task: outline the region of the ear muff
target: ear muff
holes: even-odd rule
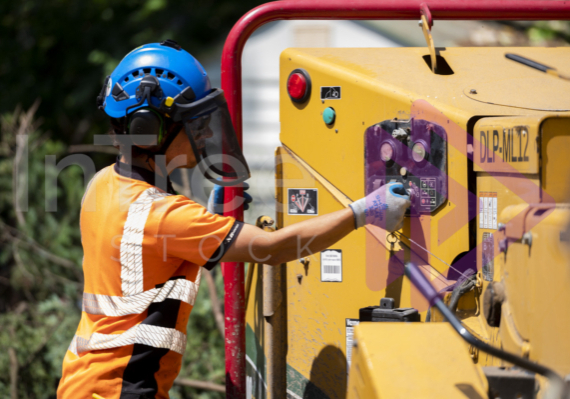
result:
[[[130,116],[127,128],[128,133],[134,135],[153,135],[158,136],[156,145],[137,145],[139,148],[150,149],[156,148],[157,149],[161,146],[165,133],[165,125],[163,117],[159,112],[149,108],[143,108],[136,111]]]

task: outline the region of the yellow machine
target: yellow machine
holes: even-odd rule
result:
[[[280,63],[281,146],[276,150],[276,229],[341,209],[381,185],[394,180],[402,181],[415,196],[402,230],[390,235],[375,226],[355,231],[324,252],[312,253],[309,245],[299,249],[299,259],[282,267],[258,266],[253,272],[246,319],[248,391],[254,397],[331,398],[424,398],[545,397],[549,381],[482,352],[464,342],[405,277],[403,265],[409,261],[419,266],[469,332],[484,342],[549,367],[563,377],[570,375],[570,186],[570,82],[535,70],[504,57],[512,53],[563,69],[570,65],[570,50],[563,48],[455,48],[439,49],[435,74],[431,68],[432,60],[425,48],[289,49],[282,53]],[[390,319],[410,322],[370,322],[366,317],[385,307]]]

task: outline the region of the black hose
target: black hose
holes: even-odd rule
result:
[[[544,376],[550,380],[552,387],[548,398],[559,398],[566,399],[570,397],[570,393],[568,392],[568,388],[561,377],[554,371],[546,367],[514,354],[502,350],[487,344],[474,336],[464,327],[461,322],[449,308],[444,303],[439,297],[433,302],[437,308],[464,340],[476,348],[493,356],[506,361],[512,364],[531,371]]]
[[[472,290],[476,283],[477,276],[474,274],[464,280],[453,289],[450,301],[447,307],[454,313],[456,312],[459,300],[464,294]]]
[[[471,273],[470,275],[462,280],[457,281],[456,283],[439,291],[440,295],[444,291],[449,289],[449,288],[453,287],[451,298],[448,306],[451,311],[455,313],[458,305],[459,300],[463,295],[471,290],[475,286],[476,282],[476,275],[470,268],[466,272],[467,274]],[[431,322],[431,307],[427,311],[425,322]]]

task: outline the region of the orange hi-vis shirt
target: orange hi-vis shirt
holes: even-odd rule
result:
[[[237,236],[243,225],[232,218],[209,214],[204,207],[181,195],[174,195],[169,182],[167,192],[154,187],[154,173],[117,162],[114,166],[103,169],[91,181],[84,195],[80,220],[84,258],[83,262],[84,284],[82,315],[78,328],[64,359],[62,375],[58,389],[58,399],[92,398],[95,393],[106,399],[169,398],[168,393],[180,370],[182,357],[186,344],[186,326],[198,291],[202,266],[211,269],[224,254]]]

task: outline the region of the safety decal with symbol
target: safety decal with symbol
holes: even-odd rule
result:
[[[321,100],[327,100],[341,99],[341,87],[339,86],[334,86],[332,87],[321,87]]]
[[[318,189],[288,189],[288,215],[318,215]]]

